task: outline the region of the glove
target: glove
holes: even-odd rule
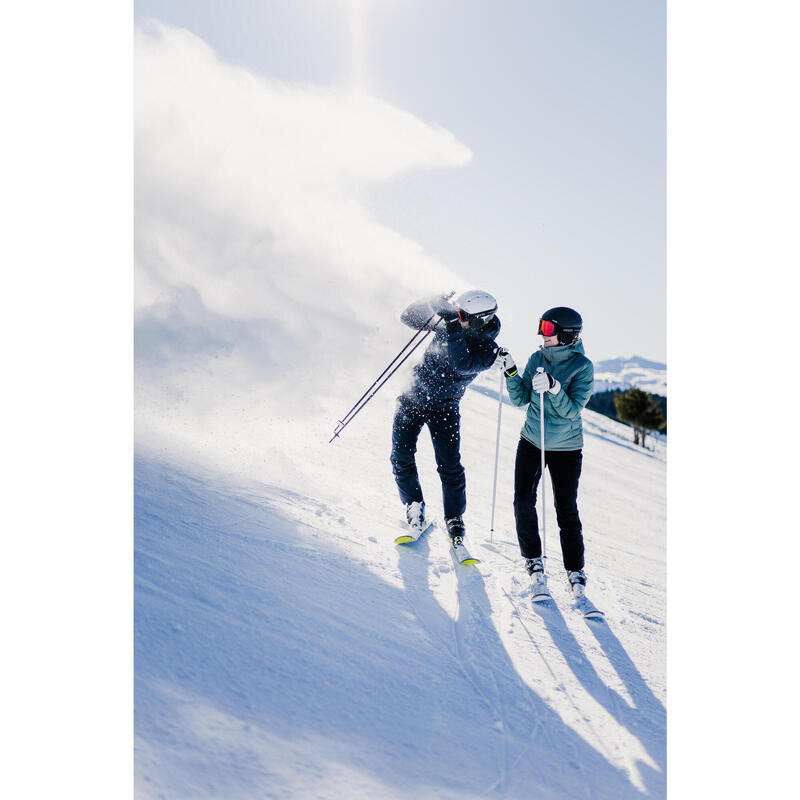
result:
[[[497,357],[494,363],[495,366],[503,371],[506,377],[511,377],[517,373],[517,368],[515,363],[509,352],[502,348],[498,348],[497,353]]]
[[[449,322],[458,319],[458,311],[457,307],[448,301],[447,296],[443,296],[432,301],[432,310],[438,314],[445,322]]]
[[[559,381],[549,374],[545,372],[537,372],[532,379],[532,387],[534,392],[539,393],[547,391],[552,394],[557,394],[561,389],[561,385]]]

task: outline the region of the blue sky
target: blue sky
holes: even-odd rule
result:
[[[541,310],[554,305],[572,305],[584,314],[586,352],[595,359],[636,354],[663,362],[666,350],[665,268],[666,72],[665,10],[663,2],[511,2],[500,5],[485,2],[442,0],[301,0],[140,2],[135,7],[137,21],[150,16],[195,32],[225,59],[271,78],[299,84],[353,85],[450,132],[473,152],[466,166],[420,172],[372,186],[363,201],[378,220],[418,242],[431,255],[476,286],[493,291],[500,299],[506,344],[522,359],[539,344],[535,325]]]

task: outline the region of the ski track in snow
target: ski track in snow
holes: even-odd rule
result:
[[[440,525],[412,545],[393,546],[403,519],[388,460],[392,398],[376,401],[338,441],[307,453],[304,484],[266,485],[140,454],[136,464],[136,790],[138,798],[480,798],[658,798],[666,795],[664,445],[656,441],[648,452],[632,446],[625,426],[585,411],[586,444],[579,500],[587,547],[588,595],[607,616],[604,622],[588,621],[570,607],[548,482],[548,572],[553,601],[533,606],[514,535],[511,479],[522,413],[510,406],[504,408],[495,532],[489,537],[497,401],[477,390],[462,402],[462,451],[468,479],[467,546],[482,563],[472,568],[456,564]],[[427,431],[423,430],[417,455],[430,518],[441,518],[440,486]]]

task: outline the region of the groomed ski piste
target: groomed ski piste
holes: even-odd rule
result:
[[[587,621],[571,609],[555,530],[549,530],[547,567],[553,602],[533,606],[514,536],[510,480],[522,414],[509,405],[504,408],[495,534],[489,531],[497,401],[471,390],[463,400],[463,457],[468,477],[467,544],[482,563],[475,568],[456,565],[439,527],[412,546],[393,545],[403,520],[387,461],[391,404],[369,407],[335,443],[313,446],[314,429],[305,432],[311,456],[292,489],[239,480],[140,454],[136,466],[136,796],[158,798],[532,798],[616,798],[665,796],[665,682],[664,453],[633,447],[627,428],[592,412],[585,413],[586,443],[580,497],[587,549],[588,596],[606,613],[605,621]],[[418,458],[431,512],[442,505],[430,440],[423,431]]]
[[[254,798],[560,798],[660,798],[666,794],[665,635],[665,444],[634,447],[629,428],[591,412],[584,413],[585,447],[579,501],[586,543],[587,596],[605,613],[605,621],[588,621],[570,608],[548,483],[547,569],[553,602],[534,606],[515,539],[512,501],[514,456],[524,411],[504,404],[494,534],[489,531],[500,373],[481,375],[462,401],[462,457],[467,473],[466,545],[481,563],[471,568],[454,564],[441,524],[412,546],[395,546],[404,518],[389,464],[394,399],[410,379],[409,361],[334,443],[327,443],[338,420],[412,334],[398,322],[401,309],[419,297],[473,287],[411,240],[374,219],[361,200],[374,185],[427,169],[464,166],[471,153],[453,134],[375,98],[266,80],[224,62],[191,33],[156,24],[136,36],[135,788],[137,800],[250,800]],[[539,346],[535,319],[505,317],[500,295],[501,337],[520,364]],[[428,433],[423,429],[417,456],[429,517],[441,521],[441,491]],[[546,308],[547,271],[534,264],[520,290],[534,307]],[[587,355],[594,357],[591,318],[583,331]],[[484,289],[493,290],[489,264]]]

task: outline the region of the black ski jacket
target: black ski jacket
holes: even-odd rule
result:
[[[495,342],[501,326],[497,315],[480,330],[463,329],[458,319],[445,324],[437,315],[428,324],[428,328],[439,322],[434,329],[433,339],[427,348],[421,362],[414,367],[414,377],[412,386],[404,395],[421,407],[432,407],[460,401],[466,389],[478,373],[492,366],[495,360],[498,347]],[[438,298],[413,303],[401,313],[401,322],[414,329],[421,331],[434,313],[433,305]]]

